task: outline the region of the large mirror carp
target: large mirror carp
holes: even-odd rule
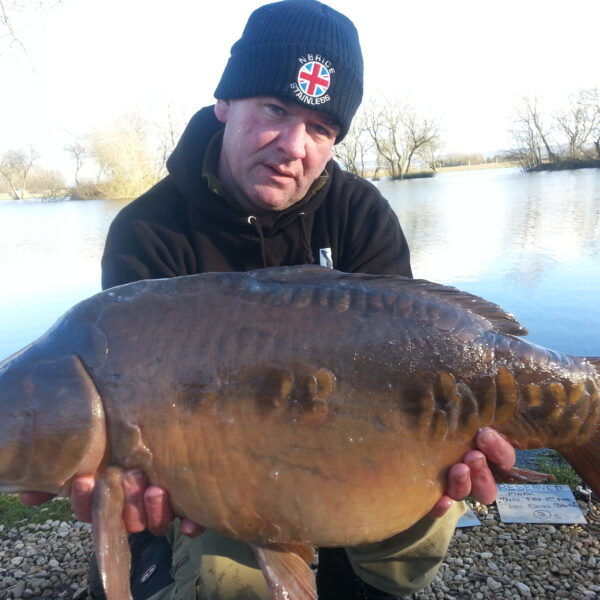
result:
[[[442,494],[447,469],[468,450],[479,427],[494,426],[519,448],[557,448],[596,493],[600,495],[599,360],[566,356],[519,339],[525,329],[497,306],[456,289],[404,277],[348,274],[318,267],[301,266],[265,269],[246,273],[211,273],[170,279],[141,281],[104,291],[74,306],[42,338],[0,363],[0,492],[33,490],[67,494],[74,475],[95,474],[98,480],[94,501],[94,540],[109,599],[128,598],[129,555],[121,518],[120,469],[143,468],[151,481],[166,488],[177,513],[226,535],[254,545],[275,598],[317,598],[302,547],[351,546],[381,540],[407,528],[426,514]]]

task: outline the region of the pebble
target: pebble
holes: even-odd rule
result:
[[[12,589],[12,591],[14,598],[21,598],[25,589],[25,582],[23,581],[19,581]]]
[[[431,584],[422,591],[412,595],[412,600],[486,600],[527,599],[554,600],[560,598],[575,600],[600,600],[600,504],[594,502],[587,517],[588,525],[518,525],[501,523],[495,505],[487,507],[476,505],[472,508],[482,522],[480,527],[458,529],[451,542],[445,562]],[[88,524],[48,521],[42,524],[21,524],[12,527],[0,526],[0,599],[17,600],[22,598],[86,600],[88,560],[91,553],[91,529]]]
[[[514,584],[517,589],[522,597],[525,597],[530,598],[531,596],[531,591],[530,587],[523,583],[519,582],[515,582]]]

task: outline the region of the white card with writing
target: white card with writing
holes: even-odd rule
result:
[[[568,524],[587,523],[568,485],[534,484],[498,484],[498,490],[497,505],[501,521],[509,523],[539,523]]]

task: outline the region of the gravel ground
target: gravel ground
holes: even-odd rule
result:
[[[48,598],[55,599],[64,598],[81,600],[87,596],[87,569],[88,559],[91,549],[91,525],[77,522],[73,523],[54,521],[47,521],[43,524],[30,524],[9,528],[0,525],[0,599],[35,598]]]
[[[554,525],[506,524],[501,522],[495,507],[475,506],[474,511],[482,522],[480,527],[458,529],[453,537],[446,560],[432,584],[422,592],[414,595],[414,600],[452,600],[465,599],[474,600],[532,598],[552,600],[562,598],[577,600],[600,598],[600,504],[594,502],[589,513],[587,504],[579,503],[587,519],[588,525]]]
[[[413,600],[479,600],[517,598],[588,600],[600,598],[600,504],[594,503],[589,513],[587,504],[581,504],[589,524],[567,526],[504,524],[499,520],[495,505],[489,508],[476,505],[474,509],[482,522],[482,526],[457,530],[451,544],[447,558],[434,582],[422,592],[413,596]],[[82,600],[86,597],[87,560],[90,550],[90,528],[88,524],[48,521],[41,525],[26,525],[10,528],[0,527],[0,599],[37,598],[64,598]]]

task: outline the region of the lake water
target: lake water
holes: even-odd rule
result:
[[[493,169],[439,174],[432,179],[377,183],[396,211],[411,245],[414,276],[451,284],[494,301],[516,315],[530,331],[530,339],[554,349],[585,356],[600,355],[600,169],[547,173],[525,174],[516,169]],[[123,203],[108,201],[43,203],[39,201],[0,202],[0,358],[12,353],[39,336],[71,305],[100,289],[100,258],[108,225]]]

